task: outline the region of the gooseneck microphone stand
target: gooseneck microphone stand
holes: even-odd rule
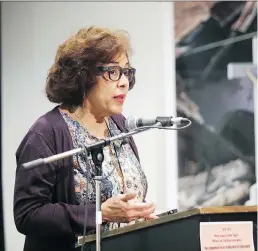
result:
[[[104,160],[103,146],[100,146],[96,148],[94,148],[90,151],[91,153],[92,159],[94,163],[95,167],[95,181],[96,201],[96,251],[100,251],[101,249],[101,231],[102,221],[101,202],[101,189],[102,169],[102,164]]]
[[[31,169],[41,165],[53,162],[82,152],[86,154],[86,161],[89,165],[88,157],[89,153],[95,166],[95,178],[96,200],[96,251],[101,251],[101,229],[102,223],[101,200],[101,191],[102,169],[102,164],[104,160],[104,156],[103,149],[106,146],[110,144],[114,141],[123,140],[133,135],[147,130],[153,128],[157,128],[154,126],[150,126],[145,128],[139,128],[136,130],[131,131],[127,133],[122,133],[118,135],[108,138],[99,141],[93,144],[89,145],[84,148],[78,148],[65,152],[51,156],[50,157],[37,159],[23,164],[22,166],[26,169]],[[83,246],[85,242],[83,237]]]
[[[86,157],[86,163],[88,168],[90,166],[88,155],[91,155],[92,160],[95,166],[95,178],[96,200],[96,251],[101,251],[101,229],[102,223],[101,200],[101,191],[102,169],[102,164],[104,160],[104,156],[103,149],[106,146],[110,144],[114,141],[124,140],[135,134],[151,129],[157,128],[160,129],[168,129],[167,127],[172,126],[170,118],[162,117],[158,117],[154,125],[148,126],[139,127],[133,130],[126,133],[122,133],[118,135],[100,140],[97,142],[87,146],[80,148],[75,149],[45,158],[42,158],[25,163],[22,166],[27,169],[32,169],[32,168],[68,157],[78,153],[85,153]],[[191,123],[191,121],[187,119],[183,119],[182,121],[188,121],[188,125],[177,129],[182,129],[188,127]],[[83,246],[85,242],[83,236]]]

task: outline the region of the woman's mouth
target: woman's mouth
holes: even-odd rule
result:
[[[121,95],[117,95],[113,97],[115,100],[121,104],[123,104],[125,100],[126,95],[124,94],[119,94]]]

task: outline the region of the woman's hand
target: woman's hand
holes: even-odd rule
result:
[[[137,194],[133,193],[128,193],[130,194],[124,194],[112,197],[107,200],[103,203],[102,204],[101,208],[103,221],[116,222],[120,222],[127,223],[136,219],[142,218],[149,219],[153,219],[157,217],[153,214],[153,213],[155,209],[155,205],[152,203],[145,203],[133,201]]]
[[[155,214],[153,213],[145,217],[145,220],[158,219],[159,217]]]

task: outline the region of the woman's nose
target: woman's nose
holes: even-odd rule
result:
[[[129,82],[128,77],[126,77],[123,73],[118,83],[119,87],[128,87],[129,89]]]

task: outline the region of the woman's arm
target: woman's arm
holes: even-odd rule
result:
[[[14,218],[17,229],[20,233],[27,235],[40,235],[56,237],[59,236],[73,236],[82,232],[83,228],[85,209],[85,205],[70,205],[63,203],[51,203],[52,195],[57,178],[56,173],[58,172],[56,163],[51,163],[29,170],[25,169],[20,165],[22,164],[35,159],[48,157],[54,154],[49,146],[42,136],[35,132],[30,132],[22,142],[16,155],[17,165],[14,195]],[[95,227],[95,205],[87,205],[88,209],[87,227]],[[74,189],[72,186],[68,189]]]
[[[39,166],[30,170],[25,169],[20,165],[29,161],[50,156],[54,154],[51,148],[47,143],[42,136],[34,132],[30,132],[25,138],[21,144],[17,153],[17,166],[14,195],[14,218],[17,229],[20,233],[27,235],[47,236],[54,237],[74,236],[82,233],[84,220],[85,208],[83,205],[70,205],[63,203],[52,203],[53,190],[57,180],[58,167],[54,162],[43,166]],[[137,203],[129,201],[137,195],[135,194],[124,194],[113,197],[102,203],[103,220],[114,222],[129,222],[134,219],[141,218],[145,218],[152,214],[156,206],[152,203]],[[87,227],[95,228],[95,205],[87,205],[88,211]],[[72,186],[68,189],[74,189]]]

